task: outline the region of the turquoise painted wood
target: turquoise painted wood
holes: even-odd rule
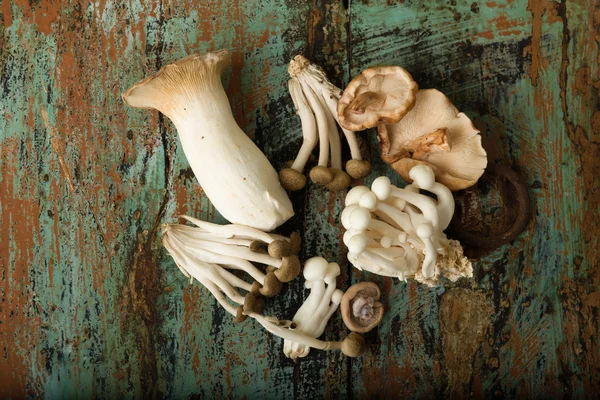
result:
[[[599,84],[600,3],[584,0],[443,1],[208,1],[41,1],[4,0],[0,8],[0,356],[0,393],[3,398],[39,397],[306,398],[432,396],[512,398],[530,396],[591,397],[600,391],[599,306],[600,117]],[[407,67],[422,88],[437,87],[470,116],[481,131],[491,162],[507,162],[527,177],[534,214],[525,232],[516,240],[475,262],[475,279],[430,289],[359,273],[347,264],[338,221],[343,197],[312,186],[291,195],[297,215],[282,230],[300,230],[305,238],[302,257],[321,255],[342,265],[341,287],[367,278],[382,284],[387,314],[380,328],[366,335],[371,347],[362,359],[350,360],[334,352],[314,352],[296,364],[282,356],[280,340],[265,333],[255,323],[234,324],[200,285],[188,285],[158,242],[161,224],[184,212],[211,221],[225,222],[203,195],[180,148],[173,125],[157,113],[124,107],[119,94],[135,82],[187,54],[229,47],[234,59],[224,79],[236,119],[278,168],[294,156],[301,142],[300,125],[287,92],[287,62],[298,53],[322,65],[334,82],[341,86],[367,66],[389,64]],[[290,319],[306,294],[298,279],[266,311]],[[359,135],[375,169],[364,183],[383,173],[402,183],[380,159],[374,131]],[[325,338],[338,338],[346,332],[338,315],[326,330]]]

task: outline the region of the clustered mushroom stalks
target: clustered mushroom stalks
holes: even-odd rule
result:
[[[288,69],[290,75],[289,86],[290,93],[296,110],[301,120],[303,135],[303,143],[296,158],[289,167],[282,169],[279,175],[281,183],[284,188],[293,191],[302,189],[306,183],[306,178],[303,171],[311,153],[318,143],[319,147],[318,165],[312,168],[309,175],[314,183],[326,186],[329,190],[338,191],[345,189],[351,184],[351,178],[359,179],[365,177],[370,172],[370,163],[366,160],[362,160],[359,146],[354,130],[341,128],[349,145],[352,159],[345,164],[346,173],[342,169],[341,141],[338,126],[337,102],[343,92],[330,82],[321,68],[310,62],[301,55],[297,55],[290,63]]]
[[[186,216],[181,217],[197,226],[178,224],[164,224],[163,229],[163,243],[181,271],[191,282],[195,279],[208,289],[223,308],[233,316],[235,322],[243,322],[249,317],[255,319],[269,332],[284,339],[286,355],[294,359],[305,356],[311,348],[326,350],[341,350],[346,356],[357,357],[365,351],[366,343],[363,337],[352,332],[342,341],[325,341],[317,339],[322,334],[329,319],[337,309],[343,295],[342,291],[336,288],[335,279],[340,273],[339,266],[318,257],[307,260],[304,275],[308,278],[306,286],[312,288],[310,297],[294,317],[294,321],[282,320],[261,314],[265,304],[264,297],[272,297],[279,293],[283,282],[289,282],[299,274],[301,267],[296,253],[300,250],[301,240],[299,235],[293,234],[288,238],[241,225],[217,225]],[[234,274],[232,270],[243,271],[254,280],[250,283]],[[265,273],[256,267],[254,263],[267,265]]]
[[[299,274],[301,267],[297,254],[300,249],[300,236],[295,233],[289,238],[264,232],[257,229],[241,225],[217,225],[187,216],[181,216],[196,227],[180,224],[164,224],[163,229],[163,243],[184,275],[191,280],[195,279],[204,285],[227,311],[236,317],[236,321],[243,321],[246,317],[245,312],[261,312],[264,305],[264,297],[276,296],[282,288],[282,282],[289,282]],[[245,272],[253,281],[249,282],[232,273],[232,269]],[[267,265],[265,272],[252,263]],[[239,290],[243,290],[247,293],[243,296]],[[229,304],[227,298],[237,306]]]
[[[454,200],[449,189],[436,181],[433,170],[425,165],[417,165],[411,169],[410,176],[413,183],[402,189],[393,185],[386,176],[379,177],[373,182],[370,189],[365,186],[356,186],[348,192],[341,218],[343,226],[347,229],[343,237],[344,242],[348,248],[348,259],[355,267],[381,275],[406,280],[409,276],[432,287],[437,284],[441,275],[453,281],[461,277],[472,277],[472,265],[464,255],[460,242],[453,240],[449,240],[443,232],[449,224],[454,212]],[[429,192],[435,199],[420,193],[421,190]]]
[[[292,204],[286,192],[280,184],[277,173],[266,157],[236,123],[228,99],[221,82],[221,73],[230,63],[230,53],[226,49],[209,53],[192,55],[162,68],[154,75],[139,82],[122,94],[124,102],[133,107],[156,109],[168,117],[176,126],[184,153],[198,181],[215,208],[230,222],[269,231],[279,226],[294,215]]]
[[[303,333],[316,339],[323,334],[326,325],[330,318],[338,308],[344,291],[336,289],[336,279],[340,272],[340,266],[336,263],[328,263],[323,257],[313,257],[305,262],[303,273],[305,280],[304,286],[310,290],[310,294],[293,317],[292,321],[295,325],[295,331]],[[284,354],[289,358],[295,359],[299,357],[305,357],[310,352],[310,346],[287,339],[284,342]]]
[[[355,333],[351,333],[342,341],[323,341],[316,339],[322,335],[330,318],[338,308],[344,294],[342,290],[336,288],[336,279],[340,272],[340,266],[336,263],[330,263],[322,257],[312,257],[305,262],[303,273],[305,280],[304,286],[310,289],[310,293],[291,321],[277,321],[263,317],[259,322],[272,333],[284,339],[283,351],[286,356],[294,360],[308,355],[311,348],[326,350],[341,350],[346,356],[353,357],[360,356],[366,348],[366,343],[363,337]]]
[[[438,181],[453,191],[463,189],[474,185],[483,173],[487,163],[487,155],[481,144],[481,136],[469,118],[455,107],[443,93],[434,89],[426,89],[420,90],[408,72],[400,67],[374,67],[365,70],[351,81],[338,102],[338,118],[342,127],[355,130],[361,130],[377,127],[382,159],[392,167],[408,183],[412,182],[409,172],[415,165],[425,165],[431,167]]]

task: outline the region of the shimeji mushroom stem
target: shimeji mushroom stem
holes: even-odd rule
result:
[[[292,165],[291,168],[300,173],[302,173],[312,151],[318,142],[317,133],[317,127],[313,113],[304,94],[300,83],[296,77],[289,80],[289,90],[296,110],[301,120],[303,136],[303,142],[297,156]]]

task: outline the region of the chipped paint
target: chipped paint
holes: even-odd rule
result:
[[[600,155],[599,69],[600,5],[584,0],[451,1],[442,3],[380,0],[358,1],[290,0],[193,2],[145,1],[9,1],[0,6],[0,185],[0,397],[94,397],[311,398],[470,395],[487,398],[542,396],[594,397],[600,390],[599,295]],[[338,221],[343,197],[313,186],[291,195],[297,216],[281,229],[304,232],[303,257],[321,255],[341,264],[340,287],[368,278],[382,285],[387,314],[379,328],[367,334],[369,353],[352,361],[335,352],[314,352],[296,364],[282,357],[280,340],[267,335],[251,321],[236,326],[199,285],[186,282],[158,242],[161,224],[184,212],[219,223],[224,221],[203,196],[181,151],[173,126],[155,112],[125,108],[118,95],[133,83],[184,55],[226,47],[232,50],[233,65],[223,78],[235,118],[278,167],[295,156],[302,135],[287,92],[287,61],[300,52],[323,66],[334,83],[341,86],[364,68],[378,64],[403,65],[423,87],[438,87],[475,121],[492,162],[508,162],[522,173],[529,184],[534,215],[525,232],[511,244],[496,250],[475,264],[475,279],[432,289],[359,273],[348,266]],[[282,303],[268,303],[268,311],[289,319],[307,294],[298,280],[281,294]],[[401,180],[379,159],[376,134],[361,133],[363,152],[373,160],[373,171],[362,183],[369,184],[377,175],[388,174],[397,185]],[[347,332],[337,316],[325,332],[326,338],[340,338]],[[461,374],[448,373],[448,364],[465,366]],[[454,318],[461,309],[468,319]]]

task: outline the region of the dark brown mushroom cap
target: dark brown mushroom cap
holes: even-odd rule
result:
[[[301,265],[299,259],[297,255],[287,256],[283,258],[282,266],[277,270],[273,272],[280,282],[289,282],[296,278],[299,274],[301,269]]]
[[[311,169],[309,174],[312,181],[316,184],[326,185],[330,183],[334,179],[335,175],[334,171],[326,167],[320,166],[316,166]]]
[[[290,236],[290,254],[296,254],[300,253],[302,240],[300,234],[297,232],[293,232]]]
[[[290,254],[290,245],[288,241],[277,239],[273,241],[268,245],[268,253],[272,258],[280,259]]]
[[[258,240],[254,240],[250,243],[249,248],[252,252],[258,252],[262,247],[262,242]]]
[[[367,347],[364,337],[356,333],[352,332],[341,342],[341,349],[342,353],[349,357],[357,357],[363,354]]]
[[[407,71],[401,67],[389,66],[380,66],[366,69],[352,80],[344,91],[338,102],[337,112],[340,125],[348,130],[361,131],[382,124],[390,124],[398,122],[415,105],[415,97],[419,87]]]
[[[360,160],[352,159],[347,162],[345,167],[346,171],[351,177],[355,179],[359,179],[363,178],[368,175],[371,169],[371,165],[369,161],[365,160]]]
[[[306,185],[307,179],[305,175],[298,171],[294,169],[290,168],[283,168],[279,173],[279,177],[281,185],[287,190],[292,191],[297,191],[301,189]]]
[[[341,170],[332,168],[329,170],[334,172],[334,179],[325,186],[331,191],[341,191],[346,189],[351,183],[352,179],[349,174]]]
[[[244,321],[248,318],[246,314],[245,316],[243,313],[243,306],[239,306],[236,311],[237,311],[236,315],[234,318],[234,322],[239,323]]]
[[[261,296],[255,296],[250,292],[246,294],[244,299],[243,310],[246,313],[256,313],[260,314],[263,311],[265,304],[264,298]]]
[[[282,284],[275,275],[274,272],[268,272],[265,277],[264,284],[260,290],[261,294],[266,297],[272,297],[278,294],[281,290]]]
[[[378,285],[372,282],[361,282],[350,287],[344,294],[341,301],[340,306],[343,320],[348,329],[354,332],[363,333],[368,332],[374,328],[381,322],[384,311],[384,307],[379,301],[381,293]],[[366,318],[359,318],[354,314],[353,309],[355,302],[361,299],[373,298],[372,314]]]
[[[250,292],[251,293],[256,297],[261,295],[260,290],[262,287],[262,286],[259,282],[255,281],[253,281]]]

